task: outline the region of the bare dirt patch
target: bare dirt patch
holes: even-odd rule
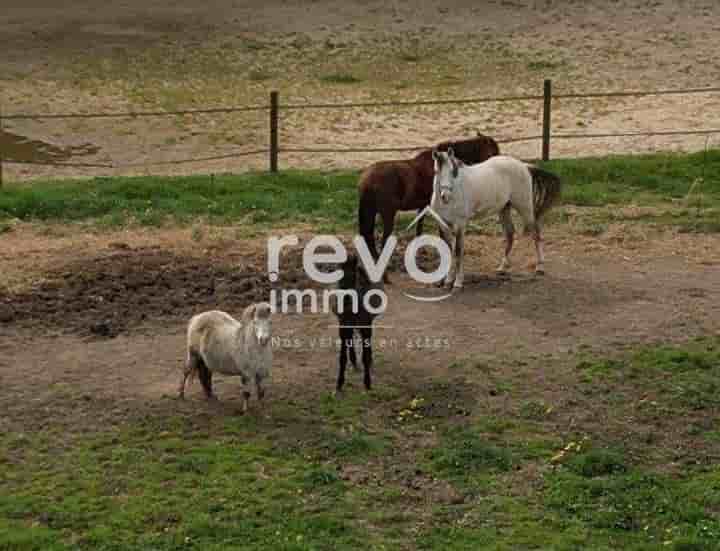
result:
[[[662,234],[644,242],[641,249],[625,242],[563,235],[554,228],[548,237],[549,275],[538,279],[524,272],[532,257],[531,244],[524,239],[518,244],[514,278],[500,281],[491,274],[502,244],[495,237],[473,236],[468,240],[468,285],[464,291],[434,306],[413,302],[401,293],[414,285],[401,272],[393,272],[394,284],[388,287],[391,302],[377,335],[386,345],[379,352],[390,371],[416,370],[445,374],[451,363],[469,358],[565,357],[578,349],[605,351],[645,342],[684,340],[687,336],[717,332],[720,316],[716,270],[718,244],[716,236]],[[155,378],[182,347],[182,335],[188,316],[202,309],[219,308],[238,313],[248,302],[268,299],[270,284],[264,274],[266,260],[261,248],[227,244],[214,251],[196,244],[184,253],[144,237],[143,246],[108,244],[134,242],[125,235],[126,240],[106,236],[102,245],[63,261],[64,249],[46,253],[51,258],[38,273],[0,295],[0,303],[11,312],[0,325],[4,334],[6,369],[35,356],[35,360],[49,361],[47,346],[63,348],[65,356],[84,355],[86,351],[121,347],[134,357],[150,353],[160,364],[135,375],[140,383],[144,377]],[[310,338],[335,337],[332,315],[278,316],[278,336]],[[334,363],[334,351],[303,346],[300,351],[280,349],[281,362],[294,365],[291,376],[310,376],[321,364],[323,371]],[[302,273],[299,249],[282,259],[281,285],[304,288],[310,284]],[[99,365],[88,356],[82,363],[101,380],[101,372],[124,374],[123,360],[103,359]],[[425,350],[427,338],[448,339],[449,346]],[[50,372],[61,377],[67,366],[54,361]],[[152,343],[158,339],[172,344],[169,355]],[[543,382],[545,374],[531,369],[528,378]],[[318,379],[324,387],[332,378],[329,371]],[[116,339],[86,339],[96,333]]]

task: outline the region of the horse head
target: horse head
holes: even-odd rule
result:
[[[452,199],[455,186],[455,182],[459,176],[459,170],[464,164],[461,160],[456,157],[452,147],[448,147],[447,152],[433,151],[433,158],[435,162],[435,187],[434,191],[438,194],[441,200],[444,204],[449,204]]]

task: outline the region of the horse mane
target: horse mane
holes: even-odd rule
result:
[[[469,139],[454,141],[446,141],[438,144],[433,148],[438,151],[447,152],[448,148],[452,147],[456,158],[468,165],[483,162],[488,158],[495,155],[499,155],[500,151],[497,143],[493,138],[479,133],[477,136]],[[427,149],[418,154],[414,159],[430,162],[432,162],[432,149]]]

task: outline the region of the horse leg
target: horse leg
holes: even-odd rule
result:
[[[360,329],[362,341],[362,359],[364,371],[364,386],[367,391],[371,390],[372,383],[371,382],[372,358],[372,326],[368,326]]]
[[[454,288],[463,288],[464,272],[464,227],[457,232],[455,240],[455,253],[457,266],[456,271],[456,275],[454,283]]]
[[[198,357],[192,352],[188,352],[188,354],[181,378],[178,390],[178,399],[184,399],[185,395],[185,391],[187,380],[190,376],[192,374],[198,371]]]
[[[260,375],[256,373],[255,376],[255,384],[257,397],[260,404],[262,404],[264,399],[265,394],[265,390]]]
[[[423,231],[423,225],[424,217],[423,217],[418,220],[418,221],[416,225],[416,237],[418,237],[422,235]],[[425,207],[421,208],[420,207],[417,211],[418,215],[423,211]]]
[[[456,260],[452,257],[452,253],[454,245],[452,239],[452,234],[440,225],[439,231],[440,235],[443,240],[447,245],[451,255],[449,270],[444,280],[443,280],[437,285],[441,287],[446,286],[450,286],[453,282],[455,277],[453,268],[454,260]]]
[[[394,229],[394,222],[396,211],[386,208],[381,211],[381,215],[383,223],[383,236],[381,244],[382,249],[378,253],[377,259],[384,249],[387,241],[392,234]],[[383,275],[383,281],[388,284],[392,284],[386,271]]]
[[[537,261],[535,269],[535,273],[539,275],[544,274],[544,255],[542,233],[540,220],[536,219],[532,203],[523,208],[519,208],[515,206],[524,221],[526,233],[530,233],[534,240],[536,249]]]
[[[212,390],[212,373],[201,358],[198,358],[198,377],[203,388],[203,390],[207,399],[212,401],[217,399]]]
[[[353,336],[353,332],[352,328],[341,327],[339,330],[340,341],[339,369],[336,387],[336,395],[340,395],[345,382],[345,373],[347,365],[348,353],[348,340],[352,340]]]
[[[502,225],[505,236],[505,253],[500,265],[496,271],[499,274],[506,274],[510,267],[510,254],[512,250],[514,242],[514,236],[515,230],[512,219],[510,205],[508,204],[500,211],[500,221]]]
[[[361,194],[359,204],[358,219],[359,233],[365,240],[368,247],[374,258],[378,254],[377,251],[375,237],[375,226],[377,214],[377,209],[374,197],[369,196],[369,192],[367,190]]]
[[[355,347],[354,334],[348,343],[347,350],[350,362],[351,365],[354,371],[358,369],[357,362]]]

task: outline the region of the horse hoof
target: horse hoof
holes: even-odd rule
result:
[[[535,275],[541,276],[545,275],[545,270],[541,268],[536,268],[535,273]]]
[[[335,399],[342,399],[344,396],[344,394],[342,390],[336,390],[333,395]]]

